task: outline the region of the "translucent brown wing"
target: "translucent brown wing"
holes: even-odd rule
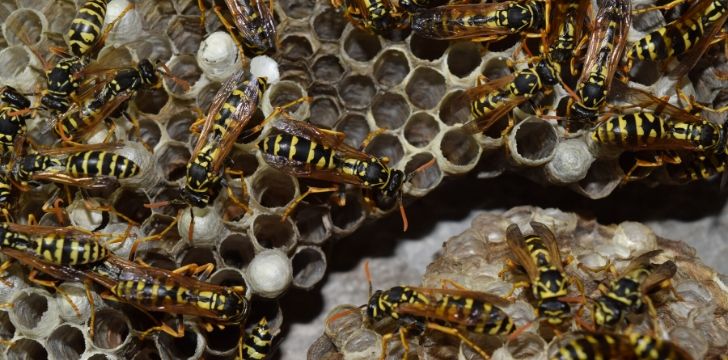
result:
[[[316,169],[312,164],[304,163],[263,153],[262,155],[267,164],[270,166],[295,177],[308,178],[337,183],[345,183],[357,185],[361,185],[362,181],[357,177],[339,172],[335,170],[324,170]]]
[[[78,282],[84,282],[87,277],[85,272],[73,267],[57,265],[44,261],[36,256],[33,252],[17,250],[12,248],[1,248],[0,252],[28,267],[36,270],[40,272],[51,276],[59,280]]]
[[[530,224],[535,233],[542,239],[547,248],[551,258],[553,259],[553,265],[557,267],[562,273],[564,272],[562,259],[561,258],[561,254],[555,237],[552,231],[545,225],[541,223],[533,221]]]
[[[232,16],[237,28],[245,39],[250,43],[261,49],[267,49],[275,43],[276,33],[276,28],[273,19],[272,10],[266,6],[267,1],[261,0],[224,0]],[[261,30],[251,26],[251,20],[255,18],[259,18],[261,23],[262,33],[257,32]]]
[[[43,148],[35,149],[37,154],[48,155],[60,155],[69,154],[87,151],[108,150],[112,150],[121,148],[125,145],[120,142],[115,143],[109,143],[87,144],[80,144],[71,146],[61,147]]]
[[[705,32],[701,38],[691,49],[687,51],[682,59],[675,69],[671,70],[667,75],[672,79],[679,79],[685,76],[697,63],[705,52],[712,44],[715,36],[721,31],[728,18],[728,11],[726,11],[719,19],[710,26],[709,30]],[[710,3],[710,1],[701,1],[698,3]]]
[[[506,27],[499,28],[480,26],[469,24],[463,27],[463,22],[475,16],[483,16],[495,11],[504,9],[513,3],[513,1],[505,1],[498,3],[464,4],[439,6],[431,9],[426,9],[419,11],[412,16],[412,29],[417,33],[425,37],[439,39],[454,39],[480,37],[486,37],[492,35],[506,35],[514,33]]]
[[[439,303],[431,303],[427,304],[421,303],[407,303],[396,306],[398,314],[404,314],[422,318],[438,320],[457,325],[466,327],[476,325],[481,322],[485,322],[489,324],[495,324],[508,319],[508,315],[502,311],[496,312],[497,316],[492,316],[493,313],[487,314],[483,313],[484,319],[480,319],[476,316],[468,316],[459,311],[455,308],[442,309]]]
[[[652,109],[655,113],[668,115],[673,120],[690,123],[702,121],[700,117],[695,115],[664,100],[655,96],[648,92],[640,89],[628,86],[618,81],[615,85],[615,92],[619,94],[620,99],[624,101],[640,108]]]
[[[131,98],[132,94],[131,92],[127,92],[115,96],[112,100],[107,102],[102,106],[100,110],[96,111],[92,116],[92,121],[90,121],[91,125],[83,125],[84,128],[79,131],[79,135],[90,129],[104,119],[105,119],[115,111],[118,107]],[[56,120],[58,121],[55,124],[57,128],[60,124],[60,121],[63,117],[71,115],[70,110]],[[77,107],[76,109],[77,111],[81,108]]]
[[[658,250],[649,251],[638,256],[631,260],[627,267],[620,272],[621,276],[628,273],[639,268],[647,266],[651,263],[651,259],[663,252],[661,249],[656,249]]]
[[[515,108],[527,100],[525,97],[519,97],[515,97],[502,103],[499,107],[488,112],[486,115],[470,121],[463,125],[463,129],[473,134],[484,132],[486,131],[499,120],[510,113]]]
[[[92,234],[85,232],[73,227],[60,227],[36,225],[28,225],[13,223],[7,223],[8,227],[11,231],[27,234],[40,235],[48,235],[53,234],[72,235],[78,239],[89,239],[90,242],[95,240]]]
[[[435,296],[439,295],[442,296],[446,295],[451,296],[457,296],[474,299],[502,307],[510,306],[513,303],[509,300],[496,295],[477,291],[457,289],[428,288],[416,287],[410,287],[409,288],[419,293],[431,296]]]
[[[506,231],[506,238],[507,244],[514,255],[517,262],[520,265],[525,269],[530,280],[532,281],[538,277],[538,271],[537,266],[529,255],[525,241],[525,239],[517,224],[511,224]]]
[[[109,176],[78,177],[74,177],[65,173],[59,172],[47,172],[39,172],[32,174],[31,179],[38,181],[47,181],[66,185],[79,187],[87,189],[106,189],[118,183],[118,181],[115,177]]]
[[[229,77],[218,90],[211,102],[210,108],[208,110],[204,125],[198,139],[198,141],[192,153],[191,158],[195,158],[199,152],[207,142],[211,131],[215,123],[215,115],[218,113],[229,97],[233,90],[239,86],[243,80],[245,72],[241,69]]]
[[[345,135],[342,133],[324,130],[304,121],[291,120],[287,119],[280,119],[272,124],[274,127],[289,134],[302,137],[311,141],[333,149],[338,153],[348,158],[352,158],[362,160],[367,160],[373,157],[344,143]]]
[[[606,0],[600,8],[596,16],[593,30],[585,58],[582,74],[579,82],[584,83],[591,73],[604,66],[607,68],[606,75],[606,88],[609,89],[616,70],[625,48],[627,40],[627,35],[631,22],[631,13],[629,0]],[[608,49],[606,53],[601,50]]]
[[[676,264],[672,261],[667,261],[659,265],[658,264],[642,283],[640,287],[641,291],[646,294],[650,292],[654,289],[659,286],[665,281],[670,279],[676,274],[677,270]]]

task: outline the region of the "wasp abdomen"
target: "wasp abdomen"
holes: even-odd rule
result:
[[[138,165],[125,157],[120,155],[104,151],[87,151],[73,154],[67,158],[67,171],[74,176],[80,177],[87,176],[113,176],[122,179],[137,175],[140,171]]]

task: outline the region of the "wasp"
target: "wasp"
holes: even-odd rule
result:
[[[408,24],[408,16],[393,5],[390,0],[332,0],[331,2],[333,7],[342,11],[345,17],[353,24],[361,29],[371,31],[378,34],[387,35],[393,31],[405,28]]]
[[[448,40],[453,39],[470,39],[474,41],[488,41],[495,40],[507,35],[522,33],[537,33],[548,28],[547,15],[550,11],[550,2],[538,0],[527,0],[525,1],[509,1],[498,3],[447,5],[419,11],[412,15],[412,30],[419,35],[428,38]]]
[[[43,91],[41,99],[41,104],[46,108],[53,111],[64,112],[68,110],[71,105],[69,100],[79,87],[81,78],[79,75],[87,64],[83,58],[75,57],[69,57],[60,60],[52,67],[46,71],[47,88]]]
[[[398,5],[406,11],[410,13],[415,13],[422,9],[431,8],[447,4],[449,0],[400,0]]]
[[[578,332],[574,334],[572,339],[560,345],[556,351],[549,359],[554,360],[580,360],[603,359],[650,360],[692,360],[692,356],[673,343],[651,336],[636,333],[624,334]]]
[[[573,55],[578,49],[581,40],[589,3],[584,0],[570,0],[561,2],[558,5],[557,11],[553,11],[553,18],[550,22],[553,24],[558,24],[558,30],[546,35],[550,38],[545,42],[549,45],[547,55],[549,60],[558,63],[564,63],[571,60],[572,73],[574,73],[574,65],[573,61],[577,58]]]
[[[252,53],[258,55],[275,52],[277,47],[277,34],[271,9],[266,5],[266,1],[262,0],[224,0],[231,15],[238,32],[233,31],[233,27],[223,15],[221,9],[216,6],[213,8],[220,21],[230,34],[241,50],[241,57],[244,52]],[[202,14],[202,21],[204,25],[204,18],[205,8],[202,0],[198,0],[198,6],[201,10]],[[242,35],[243,42],[241,45],[235,35],[237,33]]]
[[[514,255],[516,263],[525,269],[529,280],[528,283],[518,283],[513,288],[531,286],[533,296],[537,301],[537,314],[546,319],[549,324],[556,325],[562,324],[565,318],[570,317],[570,306],[564,299],[568,293],[569,281],[565,272],[556,240],[552,232],[543,224],[536,222],[531,222],[531,226],[535,234],[524,237],[517,224],[510,225],[506,231],[506,239],[509,248]]]
[[[261,360],[267,358],[270,354],[273,341],[273,335],[271,332],[270,326],[266,318],[262,317],[256,324],[245,336],[239,356],[242,359]]]
[[[661,253],[663,250],[655,250],[643,254],[632,260],[619,277],[610,283],[608,287],[602,285],[600,288],[604,294],[595,301],[594,321],[597,325],[612,327],[616,325],[623,319],[627,312],[639,311],[643,307],[644,299],[650,304],[647,294],[664,286],[664,283],[674,276],[677,270],[675,263],[671,261],[656,265],[651,263],[651,259]]]
[[[676,155],[679,161],[666,162],[664,168],[668,179],[672,182],[680,184],[702,180],[708,180],[719,174],[723,174],[721,182],[721,188],[725,188],[726,184],[726,164],[728,161],[728,154],[724,152],[709,153],[707,154],[691,152],[682,152]]]
[[[7,86],[0,90],[0,99],[4,104],[0,109],[0,151],[2,151],[2,156],[15,152],[15,142],[17,137],[25,134],[26,126],[26,122],[30,117],[30,111],[31,103],[27,98],[12,87]]]
[[[104,30],[104,20],[106,15],[108,0],[86,0],[78,11],[67,32],[68,47],[72,55],[77,57],[81,57],[89,54],[91,50],[95,49],[101,41],[108,33],[116,22],[124,16],[133,7],[133,3],[126,7],[117,19],[116,19]]]
[[[689,71],[713,41],[715,36],[722,28],[728,16],[728,3],[724,0],[703,0],[697,2],[685,15],[665,26],[655,30],[633,44],[626,54],[630,63],[636,60],[645,60],[658,61],[668,59],[686,53],[690,53],[671,74],[680,77]]]
[[[579,127],[581,123],[593,122],[596,118],[599,110],[605,102],[616,70],[626,45],[627,35],[630,24],[630,5],[628,0],[606,0],[598,12],[594,21],[593,30],[584,63],[582,75],[578,81],[575,90],[577,99],[571,99],[568,112],[570,123]]]

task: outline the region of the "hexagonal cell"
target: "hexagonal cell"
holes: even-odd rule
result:
[[[425,147],[432,141],[439,131],[439,126],[436,120],[429,114],[422,112],[413,115],[408,121],[404,130],[404,137],[409,143],[416,147]]]
[[[371,141],[366,148],[366,153],[380,157],[387,157],[389,160],[388,166],[393,167],[399,162],[404,155],[404,150],[398,138],[391,134],[380,134]]]
[[[343,118],[336,126],[336,130],[344,133],[347,135],[343,142],[355,148],[359,148],[363,140],[367,137],[370,132],[370,129],[366,119],[363,115],[352,113],[350,113]]]
[[[339,93],[346,106],[355,109],[366,109],[370,104],[372,99],[376,92],[375,85],[370,77],[362,75],[354,75],[345,78],[344,80],[339,83]]]
[[[262,206],[271,208],[284,206],[294,199],[295,193],[295,185],[292,177],[276,170],[270,169],[266,169],[257,174],[251,185],[251,194]]]
[[[73,3],[68,2],[54,1],[44,10],[44,14],[48,23],[48,31],[61,34],[66,32],[70,26],[75,14],[76,10]]]
[[[339,110],[335,100],[327,97],[318,97],[310,104],[310,122],[318,126],[330,129],[336,124],[339,117]]]
[[[496,57],[488,60],[485,65],[482,74],[489,80],[494,80],[508,75],[512,73],[511,69],[508,65],[508,59],[503,57]]]
[[[228,156],[229,165],[227,165],[227,169],[238,171],[242,172],[245,177],[251,176],[255,173],[259,166],[258,161],[255,155],[249,153],[241,149],[236,147],[231,152]]]
[[[297,19],[305,19],[309,17],[312,13],[315,5],[315,1],[311,0],[282,0],[278,2],[286,15],[292,18]]]
[[[304,96],[303,90],[294,82],[290,81],[282,81],[275,84],[269,91],[268,97],[269,96],[271,105],[275,107],[282,106],[294,101],[300,99]],[[294,113],[302,104],[297,104],[297,105],[287,108],[288,113]]]
[[[646,86],[649,86],[656,83],[662,75],[660,68],[657,64],[651,61],[636,61],[633,66],[630,70],[629,74],[630,76],[630,80]]]
[[[448,70],[454,75],[461,78],[465,77],[472,73],[480,64],[482,60],[481,54],[482,48],[479,44],[471,42],[459,42],[450,47],[447,59]]]
[[[327,266],[326,257],[322,250],[315,246],[303,246],[298,248],[296,252],[291,259],[293,271],[293,285],[302,289],[310,289],[318,283],[322,279],[325,274]]]
[[[345,70],[338,57],[333,55],[325,55],[316,59],[312,66],[313,75],[317,81],[328,83],[333,83],[339,81],[344,74]]]
[[[388,129],[396,129],[402,126],[410,114],[410,108],[406,100],[402,95],[394,93],[383,93],[376,96],[374,99],[371,107],[372,115],[378,127]]]
[[[48,358],[48,354],[45,348],[38,342],[34,340],[26,338],[14,340],[7,350],[6,355],[8,360],[44,360]]]
[[[101,349],[116,349],[126,342],[130,335],[130,326],[128,318],[119,311],[111,308],[103,308],[95,312],[94,332],[95,336],[91,339],[94,345]]]
[[[343,49],[353,60],[364,62],[369,61],[375,57],[382,48],[382,46],[378,36],[357,28],[354,28],[348,35],[344,41]]]
[[[11,339],[14,335],[15,331],[15,327],[10,319],[8,311],[0,311],[0,339],[7,340]]]
[[[164,148],[159,156],[159,160],[158,162],[161,166],[165,178],[169,181],[175,181],[184,177],[186,172],[186,166],[191,156],[190,152],[185,146],[177,144],[170,144]]]
[[[135,190],[124,188],[117,194],[113,207],[116,211],[122,214],[132,220],[141,223],[151,215],[151,210],[143,205],[150,202],[150,200],[142,189]]]
[[[216,94],[221,87],[220,83],[213,82],[208,84],[204,87],[198,92],[196,100],[196,104],[198,108],[203,110],[203,112],[208,110]]]
[[[139,122],[140,128],[141,140],[151,148],[155,147],[159,143],[161,136],[161,130],[158,125],[156,121],[146,118],[142,118]]]
[[[203,34],[200,25],[200,18],[196,16],[174,16],[170,22],[168,27],[166,33],[177,49],[177,53],[186,54],[192,54],[196,53],[203,38]]]
[[[242,269],[252,260],[255,255],[255,251],[251,240],[247,235],[236,233],[228,236],[220,242],[218,250],[219,254],[222,258],[225,265],[231,267]]]
[[[325,220],[329,215],[329,211],[327,207],[321,206],[307,206],[298,209],[294,217],[294,221],[301,236],[301,242],[313,244],[321,244],[330,237],[331,233],[327,225]]]
[[[4,37],[9,44],[14,45],[29,45],[34,46],[38,44],[42,38],[42,34],[44,30],[41,15],[34,10],[28,9],[19,9],[12,12],[7,18],[4,23],[3,32]]]
[[[134,63],[134,58],[129,47],[125,46],[121,47],[110,47],[105,47],[100,50],[97,58],[99,63],[111,68],[116,67],[128,67],[129,65]]]
[[[345,18],[333,8],[327,8],[313,19],[313,29],[318,38],[323,41],[335,41],[339,39],[347,23]]]
[[[0,51],[0,74],[7,78],[14,78],[21,74],[29,67],[31,60],[31,56],[25,48],[21,46],[11,46]]]
[[[448,131],[444,136],[440,145],[440,149],[444,157],[453,164],[460,166],[468,165],[474,163],[477,159],[479,152],[479,146],[471,134],[459,128]]]
[[[190,136],[190,126],[198,119],[198,114],[191,111],[183,111],[172,116],[168,121],[166,127],[167,132],[170,138],[185,143],[189,142]]]
[[[178,262],[179,266],[182,266],[190,264],[204,265],[205,264],[213,264],[217,268],[217,264],[214,253],[214,249],[206,247],[196,247],[188,247],[184,250],[180,251],[178,255]]]
[[[517,124],[511,131],[508,137],[508,146],[514,159],[522,165],[534,166],[543,164],[553,158],[559,140],[557,130],[550,123],[534,117],[532,117]]]
[[[173,337],[165,332],[160,332],[156,340],[158,350],[162,357],[169,359],[191,360],[200,358],[204,349],[204,340],[201,334],[193,328],[187,328],[182,337]]]
[[[409,46],[411,51],[414,56],[420,59],[430,61],[435,61],[443,56],[449,45],[449,41],[434,40],[421,37],[414,33],[410,38]]]
[[[284,58],[291,60],[308,60],[313,54],[313,47],[306,37],[295,35],[284,37],[281,43],[279,51]]]
[[[191,55],[181,55],[172,59],[167,65],[172,73],[178,78],[184,80],[191,88],[195,85],[202,75],[202,71],[198,66],[195,57]],[[164,81],[165,87],[172,93],[176,95],[181,96],[185,94],[187,90],[182,84],[169,78],[165,78]]]
[[[374,66],[373,74],[375,79],[382,85],[388,87],[394,86],[401,83],[410,71],[410,67],[406,56],[402,52],[395,50],[387,50],[379,57]]]
[[[436,106],[445,93],[446,89],[445,78],[438,72],[429,68],[421,67],[415,70],[408,82],[406,88],[406,92],[411,103],[416,106],[423,109],[430,109]]]
[[[139,90],[134,98],[135,105],[140,112],[150,114],[158,114],[167,102],[169,97],[165,90],[162,88],[143,88]]]
[[[340,231],[349,232],[356,228],[365,219],[366,213],[362,204],[361,191],[352,191],[346,193],[346,199],[344,207],[336,206],[331,207],[331,217],[333,225]]]
[[[410,181],[413,187],[423,190],[428,190],[433,188],[438,185],[443,175],[436,161],[424,168],[421,168],[430,162],[435,157],[429,153],[419,153],[413,157],[406,165],[404,170],[406,174],[414,173]]]
[[[227,358],[224,356],[234,352],[238,345],[238,341],[241,335],[241,327],[237,326],[228,326],[223,329],[216,328],[210,332],[203,333],[206,338],[207,350],[211,355],[219,356],[222,358]]]
[[[137,4],[139,13],[145,17],[145,24],[148,24],[152,28],[148,29],[153,33],[163,33],[172,19],[176,14],[172,0],[160,0],[158,1],[153,1],[149,2],[145,1]],[[199,16],[198,18],[197,24],[199,29]],[[215,16],[207,16],[211,18]],[[198,40],[196,44],[200,44]]]
[[[47,348],[48,352],[54,355],[54,358],[73,359],[78,359],[86,350],[86,344],[85,337],[81,330],[75,326],[65,325],[61,325],[53,331],[47,340]]]
[[[282,221],[280,216],[274,215],[260,215],[253,220],[252,229],[254,239],[261,247],[269,249],[282,248],[285,250],[292,248],[297,241],[295,232],[292,224],[290,220],[286,221]]]

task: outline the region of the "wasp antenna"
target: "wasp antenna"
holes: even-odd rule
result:
[[[364,270],[365,274],[368,284],[368,297],[371,297],[372,293],[372,283],[371,274],[369,268],[369,261],[365,259],[364,266]]]
[[[406,232],[408,229],[408,221],[405,210],[403,202],[401,193],[400,192],[399,207],[399,208],[401,216],[403,223],[403,232]]]
[[[153,209],[163,207],[171,204],[171,202],[167,200],[163,201],[161,201],[150,203],[146,203],[142,205],[146,208]]]

